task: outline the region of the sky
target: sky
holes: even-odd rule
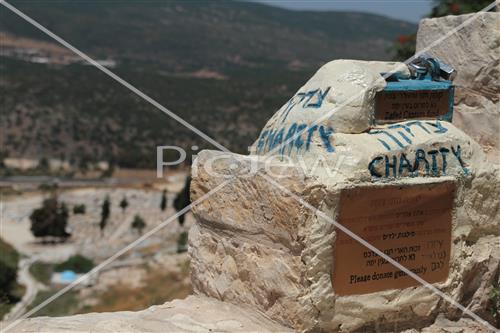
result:
[[[253,0],[253,1],[289,9],[302,10],[315,10],[322,11],[327,10],[350,11],[360,11],[378,14],[413,22],[417,22],[429,13],[433,4],[432,0],[343,0]]]

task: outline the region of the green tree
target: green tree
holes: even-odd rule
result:
[[[141,216],[137,215],[135,215],[134,219],[131,225],[132,230],[133,229],[136,229],[141,236],[142,234],[142,232],[146,225],[146,224],[144,220]]]
[[[101,212],[101,218],[99,226],[100,226],[101,233],[102,235],[103,231],[107,224],[110,214],[110,200],[109,196],[106,196],[104,201],[102,205]]]
[[[188,233],[185,231],[183,231],[179,236],[177,243],[177,253],[179,253],[186,252],[188,248]]]
[[[176,210],[178,212],[182,210],[191,204],[190,197],[190,190],[191,176],[188,176],[186,179],[184,188],[178,193],[174,201],[174,207]],[[182,215],[178,216],[178,221],[181,226],[183,226],[185,218],[185,214],[180,214]]]
[[[75,205],[73,208],[73,214],[85,214],[86,212],[86,208],[85,204],[81,204],[79,205]]]
[[[0,319],[11,304],[18,302],[20,300],[19,287],[16,281],[17,279],[17,270],[20,256],[13,247],[0,238],[0,310]]]
[[[49,162],[47,158],[46,157],[42,157],[39,161],[38,166],[39,169],[43,171],[48,171],[49,169]]]
[[[165,210],[167,207],[167,191],[165,190],[163,190],[161,200],[160,207],[162,211],[166,211]]]
[[[79,170],[84,174],[91,169],[90,168],[90,167],[94,161],[94,159],[86,152],[81,155],[78,166]]]
[[[12,288],[17,278],[17,270],[4,262],[0,260],[0,303],[3,302],[9,303],[13,301],[11,293]]]
[[[56,196],[51,196],[53,197],[44,200],[41,207],[34,210],[30,216],[31,224],[31,230],[34,236],[38,238],[53,237],[57,237],[65,241],[70,235],[66,230],[69,215],[67,207],[64,203],[59,204],[58,200]]]
[[[392,52],[394,53],[393,60],[398,61],[404,61],[408,59],[414,55],[416,51],[416,34],[412,34],[408,35],[403,35],[399,36],[396,42],[394,43]]]
[[[66,227],[68,221],[69,215],[69,211],[67,206],[63,201],[60,206],[60,212],[59,210],[60,215],[59,215],[61,220],[61,224],[64,224],[64,227]]]
[[[4,162],[7,157],[8,159],[8,153],[9,152],[0,150],[0,169],[2,169],[6,167]]]
[[[120,203],[120,207],[121,207],[123,212],[125,211],[128,206],[129,205],[127,200],[125,196],[124,196]]]
[[[432,17],[440,17],[450,15],[458,15],[470,13],[479,11],[489,5],[493,1],[487,0],[473,0],[475,1],[467,0],[435,0],[434,5],[429,16]]]

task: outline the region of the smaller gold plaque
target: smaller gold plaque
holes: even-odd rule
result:
[[[377,93],[375,103],[375,119],[378,123],[383,122],[397,122],[409,119],[436,119],[445,115],[449,112],[449,102],[450,92],[447,90],[421,90],[419,91],[382,91]]]
[[[452,208],[455,194],[455,184],[451,182],[397,186],[362,187],[341,191],[339,223],[429,283],[445,281],[448,276],[451,245]],[[334,245],[333,288],[336,294],[341,295],[363,294],[390,289],[400,289],[421,284],[368,248],[358,242],[345,233],[337,229],[337,237]]]

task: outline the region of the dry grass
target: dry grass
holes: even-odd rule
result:
[[[183,266],[180,272],[166,272],[160,269],[155,270],[150,272],[144,280],[143,286],[139,288],[131,288],[129,285],[119,284],[96,296],[98,300],[96,305],[91,306],[87,306],[79,313],[96,312],[123,311],[129,310],[134,311],[141,310],[153,305],[163,304],[174,299],[181,299],[186,297],[192,293],[192,289],[188,278],[188,266]]]

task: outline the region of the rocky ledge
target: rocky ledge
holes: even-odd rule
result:
[[[94,313],[64,317],[53,318],[47,317],[39,317],[25,320],[13,328],[13,332],[35,333],[44,332],[71,332],[114,333],[153,332],[163,333],[168,332],[292,332],[292,330],[274,322],[255,310],[226,303],[210,298],[199,296],[190,296],[183,300],[177,300],[136,312],[129,311],[109,313]]]

